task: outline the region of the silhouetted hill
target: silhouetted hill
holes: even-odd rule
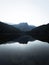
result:
[[[5,23],[0,22],[0,43],[3,42],[9,41],[14,39],[15,37],[16,39],[20,37],[22,32],[18,29],[14,27],[11,25],[9,25]]]
[[[14,27],[11,25],[9,25],[5,23],[0,22],[0,33],[12,33],[17,32],[17,34],[20,30],[19,29]]]
[[[22,31],[29,31],[35,28],[35,26],[28,25],[27,23],[21,23],[17,25],[16,24],[14,25],[13,26],[21,30]]]
[[[26,33],[29,35],[30,35],[35,38],[42,41],[49,42],[49,24],[45,25],[43,25],[35,28],[28,32]]]

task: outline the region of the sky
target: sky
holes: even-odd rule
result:
[[[40,26],[41,25],[49,23],[49,0],[0,0],[0,21],[10,24],[18,24],[23,22],[26,23],[26,22],[30,25]]]

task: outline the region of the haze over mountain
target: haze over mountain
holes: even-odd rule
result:
[[[17,24],[13,25],[13,26],[21,30],[22,31],[29,31],[35,28],[35,26],[33,24],[32,26],[27,24],[28,23],[21,23],[19,24],[15,25]]]
[[[43,25],[35,28],[28,32],[26,33],[29,35],[30,35],[36,39],[46,42],[49,42],[49,24],[45,24],[47,25]]]

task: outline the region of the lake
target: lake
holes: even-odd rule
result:
[[[0,45],[0,65],[49,65],[49,44],[47,42],[43,42],[38,40],[36,40],[32,42],[29,41],[27,44],[21,44],[17,42],[9,44],[10,43]]]

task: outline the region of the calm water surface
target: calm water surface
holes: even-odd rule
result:
[[[5,64],[10,65],[14,64],[13,65],[19,64],[18,65],[31,65],[29,64],[33,65],[32,64],[36,65],[41,64],[46,65],[47,64],[48,65],[49,61],[49,44],[46,42],[42,42],[37,40],[32,42],[29,41],[28,44],[21,44],[17,42],[9,44],[10,43],[0,45],[0,64],[5,65],[3,64],[7,65]],[[28,64],[26,64],[26,63],[27,63]]]

